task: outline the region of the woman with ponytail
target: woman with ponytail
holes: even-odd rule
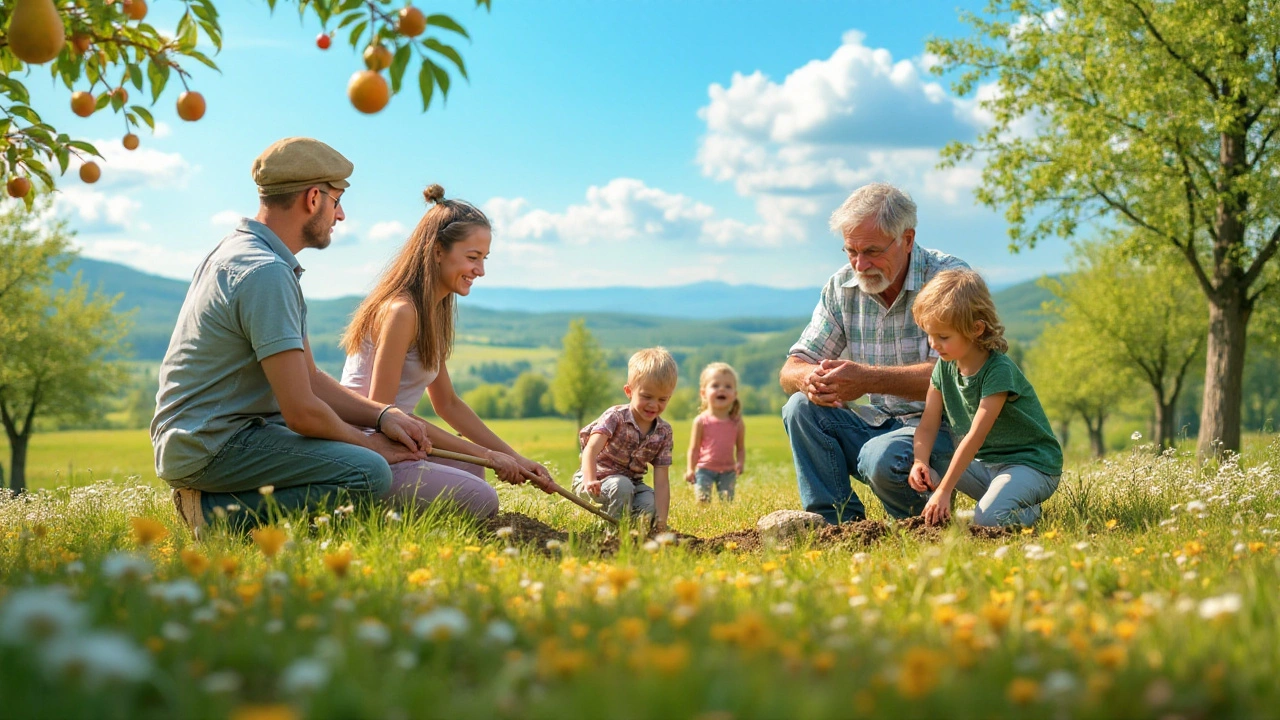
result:
[[[545,467],[519,454],[495,434],[455,392],[445,364],[453,348],[457,295],[467,296],[475,279],[482,277],[492,238],[490,222],[483,212],[466,201],[445,199],[443,187],[433,184],[423,192],[430,206],[366,300],[357,308],[341,342],[348,355],[341,379],[343,385],[378,402],[411,414],[425,390],[436,414],[463,437],[429,424],[428,437],[435,448],[483,457],[494,465],[499,479],[516,485],[529,480],[544,488],[552,481]],[[488,518],[498,511],[498,494],[485,480],[482,466],[430,458],[391,465],[393,480],[389,498],[393,503],[426,505],[446,498],[474,516]]]

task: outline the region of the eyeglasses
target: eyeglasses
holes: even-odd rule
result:
[[[339,209],[340,203],[340,197],[334,197],[327,192],[321,191],[333,201],[335,210]]]

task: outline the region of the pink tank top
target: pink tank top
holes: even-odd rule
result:
[[[706,412],[698,417],[702,431],[696,466],[715,472],[728,472],[736,469],[735,456],[736,442],[741,419],[718,419]]]

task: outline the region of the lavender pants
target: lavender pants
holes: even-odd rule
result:
[[[433,502],[442,501],[452,502],[465,512],[480,518],[490,518],[498,512],[499,501],[496,490],[485,481],[483,467],[473,464],[449,460],[432,458],[428,460],[402,462],[391,465],[392,479],[390,490],[385,499],[394,504],[409,507],[415,505],[424,509]]]

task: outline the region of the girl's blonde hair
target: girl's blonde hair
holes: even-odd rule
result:
[[[400,252],[384,272],[371,293],[357,308],[342,338],[342,347],[349,354],[357,354],[365,341],[374,341],[385,313],[393,301],[404,298],[416,309],[418,321],[415,343],[424,368],[438,370],[452,352],[456,311],[456,298],[452,292],[437,304],[432,301],[440,280],[436,248],[447,252],[476,228],[490,228],[490,222],[483,212],[466,201],[444,199],[444,188],[433,183],[423,193],[425,201],[432,204],[414,229]]]
[[[733,367],[726,363],[720,362],[715,362],[707,365],[701,372],[699,380],[699,413],[706,412],[709,406],[705,393],[706,387],[717,374],[726,374],[732,377],[735,388],[739,385],[738,376]],[[730,410],[730,418],[737,420],[741,415],[741,400],[736,396]]]
[[[995,305],[985,281],[977,272],[970,270],[947,270],[938,273],[920,292],[913,302],[912,313],[916,324],[923,328],[929,324],[939,324],[952,328],[984,349],[1007,352],[1008,344],[1004,337],[1004,328],[999,319]],[[983,327],[978,331],[979,321]]]

